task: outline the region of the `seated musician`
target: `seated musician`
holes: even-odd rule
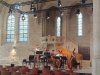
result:
[[[61,68],[61,61],[58,59],[56,59],[56,68],[59,68],[57,69]]]
[[[45,53],[44,51],[44,61],[46,64],[47,66],[48,64],[48,60],[49,60],[51,56],[50,57],[50,53],[47,49]]]
[[[27,65],[27,60],[25,59],[23,59],[22,64],[23,66],[24,64]]]
[[[79,63],[78,63],[76,58],[76,54],[73,54],[71,58],[71,62],[72,68],[78,69],[77,68],[77,66],[81,64]]]
[[[56,55],[54,54],[54,50],[51,50],[53,51],[49,54],[52,56]]]

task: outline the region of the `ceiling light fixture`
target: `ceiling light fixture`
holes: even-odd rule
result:
[[[76,13],[75,11],[76,14],[80,14],[80,9],[76,9]]]
[[[87,0],[81,0],[82,5],[83,4],[86,3]]]
[[[31,14],[38,13],[45,12],[49,9],[43,9],[40,7],[38,7],[38,4],[44,3],[50,1],[48,0],[35,0],[23,2],[19,2],[11,4],[8,3],[3,0],[1,1],[0,2],[0,3],[9,8],[9,13],[16,12],[17,12],[21,14],[24,14],[22,13],[27,14]],[[84,3],[86,4],[82,4],[70,6],[66,6],[62,7],[62,5],[61,0],[56,0],[58,4],[58,8],[57,11],[61,10],[74,9],[78,8],[89,7],[93,6],[93,3],[86,3],[86,1],[87,0],[81,0],[82,3]],[[26,5],[30,5],[30,10],[28,11],[24,11],[18,7],[23,6],[24,7]],[[37,9],[37,8],[41,8],[42,9]],[[36,5],[37,5],[37,6],[36,7]]]
[[[60,0],[58,0],[58,7],[61,7],[62,5]]]
[[[46,18],[49,19],[50,19],[50,14],[48,10],[46,13]]]
[[[10,13],[11,14],[13,10],[10,6],[8,13]]]
[[[22,14],[22,15],[22,19],[24,22],[25,18],[24,14]]]
[[[33,2],[32,1],[30,8],[30,9],[32,12],[36,12],[36,8]]]
[[[34,14],[34,18],[37,18],[37,14]]]

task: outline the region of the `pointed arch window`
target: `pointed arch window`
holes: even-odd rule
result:
[[[78,16],[78,36],[82,36],[83,34],[83,16],[81,12],[80,14],[78,14],[77,18]]]
[[[7,29],[7,42],[13,42],[14,41],[15,29],[15,16],[11,14],[8,16]]]
[[[61,17],[57,17],[56,26],[56,36],[59,37],[61,36]]]
[[[28,40],[28,15],[26,14],[22,14],[21,13],[20,18],[19,31],[19,41],[23,42],[27,42]]]

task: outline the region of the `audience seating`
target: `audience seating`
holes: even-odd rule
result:
[[[47,68],[43,68],[42,73],[42,75],[52,75],[49,69]]]
[[[10,75],[21,75],[21,73],[17,72],[12,72],[12,74]]]
[[[60,70],[50,71],[50,67],[46,66],[41,70],[43,71],[40,70],[38,70],[40,69],[35,67],[30,70],[29,69],[28,67],[22,66],[21,67],[17,66],[12,67],[10,66],[6,66],[4,69],[2,65],[0,65],[0,75],[24,75],[22,74],[27,75],[90,75],[92,74],[78,73],[74,73],[72,69],[71,70],[67,70],[63,72],[63,71],[59,69]],[[38,72],[40,71],[40,73]]]
[[[1,75],[10,75],[10,72],[7,70],[1,70]]]
[[[23,66],[25,67],[20,68],[19,72],[22,74],[26,74],[26,72],[30,72],[29,71],[28,67],[27,67]]]
[[[38,71],[39,69],[34,67],[30,72],[31,75],[38,75]]]
[[[64,73],[60,70],[56,70],[55,73],[55,75],[64,75]]]

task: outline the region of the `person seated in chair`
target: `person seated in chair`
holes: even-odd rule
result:
[[[78,63],[75,55],[72,55],[71,59],[71,63],[73,68],[77,69],[77,66],[81,64],[79,63]]]
[[[48,65],[48,61],[50,58],[51,57],[50,54],[49,50],[46,50],[44,53],[44,61],[46,64],[47,65]]]
[[[27,60],[25,59],[23,59],[22,64],[23,66],[24,64],[27,65]]]

